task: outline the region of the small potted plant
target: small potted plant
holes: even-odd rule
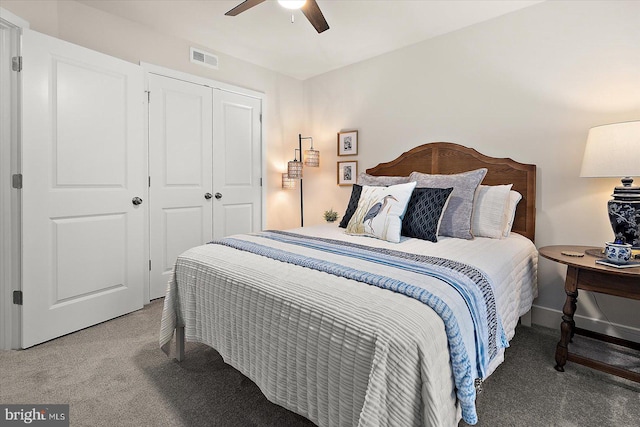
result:
[[[331,209],[324,212],[324,218],[327,222],[332,223],[336,221],[338,217],[338,213],[331,208]]]

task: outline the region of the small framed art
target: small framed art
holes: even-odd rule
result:
[[[337,164],[337,181],[338,185],[351,185],[356,183],[357,179],[357,161],[338,161]]]
[[[337,135],[337,146],[338,156],[349,156],[358,154],[358,130],[353,130],[351,131],[339,132]]]

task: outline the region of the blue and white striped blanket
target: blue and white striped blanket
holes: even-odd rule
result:
[[[398,293],[417,300],[432,308],[441,318],[445,327],[456,388],[456,394],[461,406],[463,419],[472,425],[477,422],[474,379],[484,377],[488,366],[500,349],[509,346],[497,311],[491,283],[486,275],[476,268],[459,262],[442,258],[412,254],[340,241],[306,236],[280,231],[266,231],[253,234],[251,240],[231,237],[212,242],[273,259],[357,281]],[[423,286],[425,276],[438,278],[442,286]],[[461,307],[460,300],[464,301],[468,313],[455,312],[450,306]]]

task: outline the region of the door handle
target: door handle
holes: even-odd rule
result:
[[[222,198],[222,194],[218,192],[216,193],[215,194],[215,198],[218,200]]]
[[[208,192],[206,193],[205,193],[204,197],[206,200],[210,200],[212,198],[212,194]]]
[[[142,199],[138,197],[134,197],[132,200],[133,205],[137,206],[138,205],[142,204],[143,200]]]

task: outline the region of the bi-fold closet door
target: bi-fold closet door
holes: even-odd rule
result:
[[[148,73],[149,101],[149,197],[150,275],[149,294],[151,299],[163,297],[177,256],[185,250],[228,235],[256,231],[261,228],[262,211],[261,206],[261,99],[170,77]]]

